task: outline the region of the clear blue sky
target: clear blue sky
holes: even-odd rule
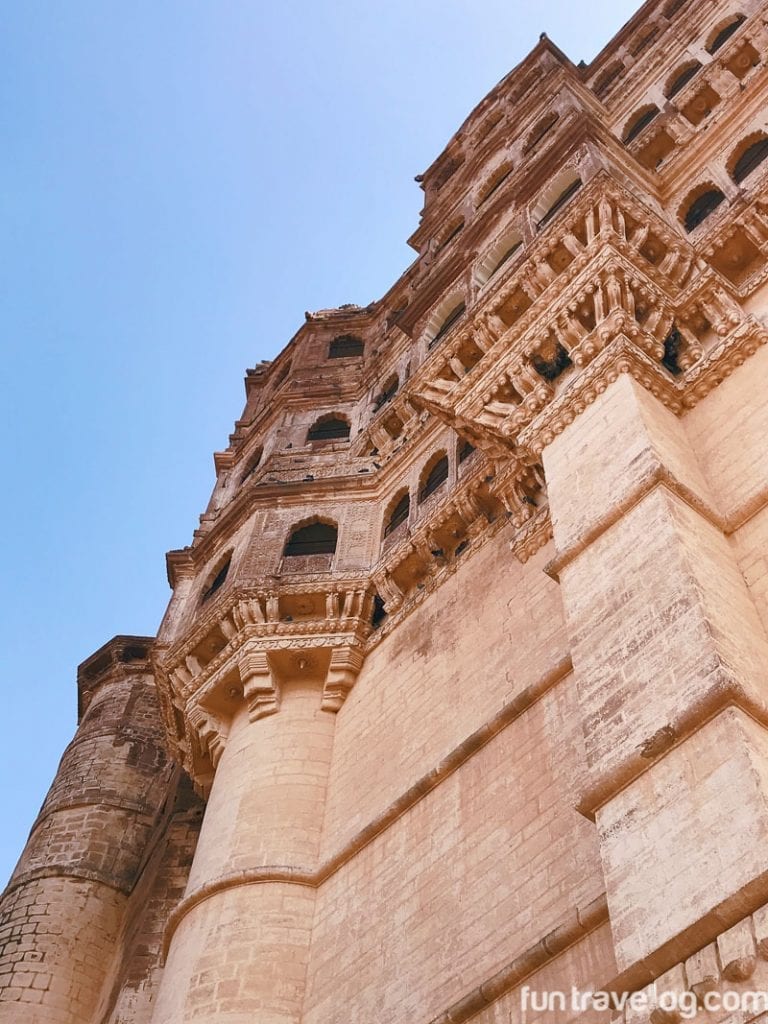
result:
[[[503,0],[301,0],[0,0],[0,253],[0,325],[3,348],[0,407],[4,430],[0,642],[4,691],[2,696],[0,888],[12,868],[75,724],[77,664],[116,633],[155,633],[169,595],[163,553],[188,543],[213,482],[212,451],[223,448],[242,406],[244,368],[276,354],[302,322],[304,310],[377,299],[414,257],[404,241],[417,225],[422,194],[412,178],[428,166],[475,104],[546,33],[575,60],[592,58],[636,8],[628,1]]]

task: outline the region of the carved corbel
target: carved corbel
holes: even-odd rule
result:
[[[229,615],[225,615],[219,622],[220,629],[226,640],[230,640],[235,636],[238,631],[238,629],[233,620]]]
[[[488,521],[485,512],[477,498],[471,491],[456,496],[455,502],[457,511],[466,526],[468,538],[473,539],[482,532]]]
[[[377,591],[384,603],[385,610],[389,613],[396,611],[403,603],[404,599],[403,593],[388,573],[384,572],[379,572],[372,577]]]
[[[185,663],[191,678],[192,678],[201,672],[202,667],[197,657],[192,654],[187,654],[185,657]]]
[[[227,730],[223,723],[208,711],[203,709],[197,703],[193,702],[188,706],[186,716],[191,728],[196,735],[202,752],[207,753],[214,768],[217,766],[226,744]]]
[[[467,374],[467,369],[456,354],[448,358],[448,363],[458,380],[460,380]]]
[[[240,676],[243,686],[243,694],[249,710],[249,718],[252,722],[276,713],[281,705],[279,691],[265,651],[256,650],[245,653],[239,661]]]
[[[364,657],[360,649],[347,645],[333,649],[324,687],[321,707],[325,710],[335,713],[340,709],[355,682],[363,663]]]
[[[481,321],[481,326],[487,330],[491,344],[495,343],[508,329],[506,324],[499,315],[489,310],[483,317]]]
[[[637,226],[628,240],[630,245],[634,250],[639,251],[645,243],[646,240],[650,231],[650,224],[646,221]]]
[[[584,246],[572,231],[567,231],[563,236],[563,243],[568,251],[575,257],[579,256],[584,250]]]
[[[169,677],[175,689],[179,692],[183,693],[193,678],[192,674],[186,666],[181,664],[170,670]]]

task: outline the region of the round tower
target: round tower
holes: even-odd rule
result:
[[[84,662],[78,670],[79,716],[77,732],[64,754],[54,781],[33,826],[25,848],[0,903],[0,1022],[34,1024],[82,1024],[93,1019],[115,955],[127,899],[141,870],[148,839],[165,796],[170,772],[149,658],[153,639],[119,635]]]

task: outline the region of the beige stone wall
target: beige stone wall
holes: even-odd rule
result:
[[[319,1022],[431,1020],[559,925],[572,908],[588,904],[603,891],[594,827],[574,811],[573,775],[580,769],[581,741],[574,713],[572,687],[567,679],[499,733],[468,760],[344,865],[320,888],[313,936],[304,1019],[308,1024]]]
[[[323,856],[331,856],[470,735],[489,721],[505,702],[514,698],[561,663],[568,653],[558,586],[541,571],[552,551],[544,550],[524,566],[512,555],[504,531],[471,558],[368,656],[354,687],[338,716],[323,842]]]

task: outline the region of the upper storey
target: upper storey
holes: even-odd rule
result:
[[[383,299],[365,307],[349,306],[307,315],[307,321],[276,360],[247,373],[247,404],[228,452],[240,452],[261,422],[297,400],[318,407],[333,401],[362,403],[370,417],[388,371],[396,371],[405,350],[411,372],[425,357],[435,336],[462,301],[467,309],[490,280],[512,259],[522,260],[531,242],[548,224],[579,180],[582,184],[605,167],[682,234],[690,190],[708,184],[733,193],[732,158],[737,144],[764,127],[759,86],[768,40],[761,4],[669,0],[647,3],[589,66],[576,66],[546,37],[474,110],[435,162],[419,178],[426,197],[421,222],[409,241],[419,256]],[[358,338],[362,352],[354,347],[330,352],[334,337]],[[445,309],[455,296],[455,309]]]
[[[576,66],[546,38],[477,106],[440,156],[420,178],[426,197],[421,223],[410,241],[420,255],[382,300],[363,307],[351,306],[313,313],[277,359],[247,372],[246,406],[226,451],[216,456],[217,484],[202,527],[204,534],[254,475],[275,483],[340,473],[339,451],[372,458],[388,448],[387,433],[396,441],[414,410],[403,406],[406,382],[462,325],[500,280],[523,268],[521,307],[530,298],[531,280],[551,272],[531,258],[535,242],[555,226],[576,193],[602,171],[623,185],[683,238],[695,238],[698,219],[744,191],[766,127],[763,81],[766,30],[762,8],[753,1],[739,5],[669,1],[646,4],[590,66]],[[711,255],[718,269],[736,279],[754,263],[754,244],[743,231]],[[566,247],[546,257],[557,272],[573,256]]]
[[[190,724],[190,703],[204,690],[209,709],[233,686],[231,656],[242,638],[306,644],[331,634],[358,645],[372,644],[497,529],[510,525],[513,548],[522,560],[549,538],[546,489],[539,461],[540,449],[606,377],[629,369],[677,412],[696,401],[766,336],[750,313],[766,277],[768,206],[763,198],[768,162],[768,86],[765,8],[726,2],[646,5],[589,67],[576,67],[546,38],[474,111],[422,179],[426,207],[412,240],[418,258],[379,302],[312,313],[278,358],[247,373],[246,406],[225,451],[216,454],[217,485],[190,547],[168,555],[173,595],[156,648],[168,683],[167,715]],[[187,759],[202,757],[198,741],[187,735]]]

